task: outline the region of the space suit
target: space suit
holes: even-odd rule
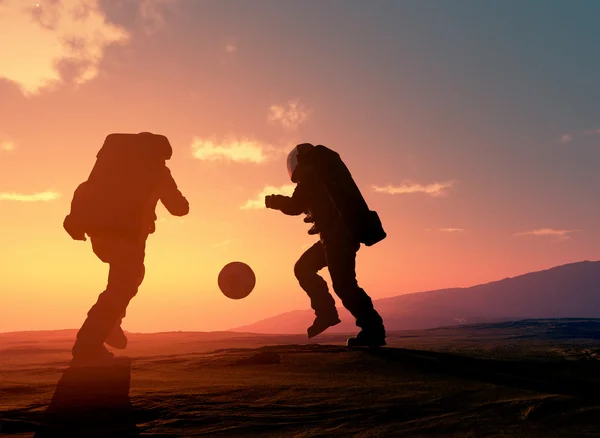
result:
[[[294,273],[302,289],[307,293],[316,316],[313,324],[307,331],[309,339],[341,322],[333,298],[329,292],[327,283],[317,272],[327,266],[331,275],[333,289],[344,305],[356,319],[356,324],[361,330],[357,336],[347,339],[348,346],[384,346],[386,334],[382,318],[374,308],[371,298],[358,284],[356,277],[356,254],[362,243],[370,246],[382,240],[386,235],[376,213],[368,209],[367,205],[338,154],[322,145],[315,146],[307,142],[295,147],[287,157],[288,172],[292,182],[297,184],[291,197],[280,195],[270,195],[265,198],[266,208],[278,210],[287,215],[306,215],[305,222],[314,223],[308,234],[319,234],[319,240],[302,255],[295,265]]]
[[[107,285],[87,314],[87,318],[79,330],[72,351],[74,359],[89,359],[93,361],[112,358],[113,354],[104,347],[104,343],[116,348],[126,348],[127,339],[121,327],[121,321],[125,317],[128,304],[137,293],[145,274],[144,260],[146,240],[155,230],[155,210],[159,199],[172,215],[183,216],[189,213],[189,203],[179,190],[166,163],[173,153],[167,137],[148,133],[134,134],[112,134],[107,137],[88,180],[79,185],[74,194],[70,211],[63,223],[64,228],[74,240],[86,241],[86,234],[90,237],[92,248],[97,257],[110,266]]]

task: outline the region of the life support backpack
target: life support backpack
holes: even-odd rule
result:
[[[318,145],[305,156],[299,155],[298,159],[302,162],[304,158],[310,162],[327,191],[331,200],[343,221],[351,232],[359,241],[367,246],[371,246],[385,239],[387,235],[383,228],[382,223],[377,212],[369,209],[368,205],[350,172],[338,153],[322,145]]]
[[[151,195],[157,184],[165,167],[166,161],[172,157],[172,148],[166,136],[149,133],[129,134],[116,133],[108,135],[96,156],[96,161],[87,180],[80,184],[74,192],[70,212],[63,225],[66,231],[75,239],[74,235],[81,237],[83,233],[97,232],[97,231],[122,234],[139,233],[139,229],[144,226],[144,212],[150,207]]]

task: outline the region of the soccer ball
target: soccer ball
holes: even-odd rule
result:
[[[225,296],[231,299],[242,299],[248,296],[254,288],[256,283],[256,278],[254,273],[250,266],[242,262],[231,262],[223,267],[218,276],[218,284],[219,288]]]

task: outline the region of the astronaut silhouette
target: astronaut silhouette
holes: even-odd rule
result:
[[[338,153],[324,146],[305,143],[298,145],[289,153],[287,161],[288,172],[292,182],[297,184],[291,197],[280,195],[268,195],[265,199],[265,206],[282,212],[287,215],[297,215],[306,214],[305,222],[314,223],[308,234],[319,235],[319,240],[302,255],[295,265],[294,272],[300,285],[308,295],[316,317],[313,324],[307,329],[308,337],[311,338],[340,323],[338,312],[325,280],[317,272],[327,266],[331,275],[333,289],[344,305],[356,319],[356,325],[362,329],[358,335],[347,340],[347,345],[376,347],[385,345],[386,334],[382,318],[374,308],[371,298],[358,284],[356,277],[356,254],[362,243],[370,247],[387,237],[377,213],[369,209],[350,173]]]
[[[90,238],[92,249],[99,259],[109,265],[108,281],[106,287],[89,311],[85,320],[78,332],[72,351],[74,360],[95,362],[110,359],[114,356],[103,344],[119,349],[127,348],[127,339],[121,327],[128,304],[137,293],[146,273],[144,264],[146,240],[155,230],[156,215],[155,209],[159,200],[173,216],[186,216],[189,212],[189,204],[178,188],[165,162],[172,157],[172,148],[166,136],[143,132],[136,134],[111,134],[107,136],[88,179],[77,187],[72,200],[70,213],[65,217],[63,227],[73,240],[86,241],[86,234]]]

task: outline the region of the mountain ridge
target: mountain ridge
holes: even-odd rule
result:
[[[376,308],[383,317],[388,330],[414,330],[457,325],[543,318],[600,318],[600,261],[583,260],[522,274],[468,287],[456,287],[410,293],[373,300]],[[313,310],[308,309],[287,312],[234,328],[229,331],[270,334],[279,333],[283,334],[304,333],[314,318]],[[329,329],[328,332],[342,332],[355,331],[354,319],[344,308],[337,306],[343,323]]]

